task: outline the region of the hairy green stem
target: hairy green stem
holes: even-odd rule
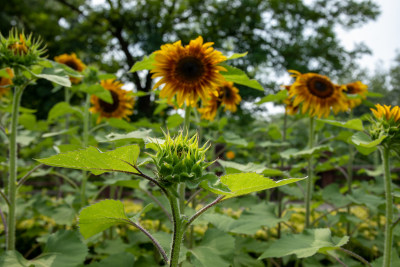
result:
[[[352,189],[353,171],[354,152],[354,147],[351,145],[349,145],[349,158],[347,166],[347,180],[348,194],[352,194]],[[346,231],[348,236],[349,236],[351,231],[350,226],[350,222],[347,222],[346,227]],[[348,206],[347,209],[347,213],[350,214],[351,214],[351,206]]]
[[[305,199],[306,213],[305,223],[305,227],[308,228],[310,227],[311,207],[311,202],[313,191],[312,193],[313,183],[313,157],[311,154],[308,160],[308,177],[306,182],[307,182]],[[310,117],[309,128],[309,138],[308,149],[312,149],[314,145],[314,117]]]
[[[83,145],[85,149],[88,145],[89,134],[90,116],[89,110],[90,104],[90,94],[88,94],[87,93],[84,107],[83,126]],[[86,171],[82,171],[81,195],[81,207],[85,206],[87,201],[86,198],[86,187],[88,176]]]
[[[24,87],[20,87],[16,86],[12,105],[11,132],[9,142],[9,169],[8,192],[8,199],[10,203],[7,221],[8,229],[7,242],[7,250],[15,250],[15,246],[16,214],[16,209],[17,177],[17,141],[16,143],[17,135],[17,130],[19,113],[19,109],[22,95]]]
[[[180,200],[173,195],[174,194],[169,193],[168,196],[170,202],[172,213],[174,227],[173,232],[173,236],[171,252],[170,257],[170,267],[177,267],[179,262],[179,258],[180,248],[182,243],[183,237],[185,230],[185,224],[182,217],[180,209],[179,201]]]
[[[383,267],[390,267],[391,265],[392,248],[393,240],[393,230],[392,226],[393,220],[393,208],[392,191],[392,187],[391,189],[392,184],[390,174],[390,159],[389,161],[390,147],[384,146],[381,151],[383,168],[384,170],[385,194],[386,202],[386,212],[385,235],[384,249],[383,262]]]
[[[188,135],[190,128],[190,121],[191,107],[190,105],[186,105],[185,111],[184,124],[184,130]]]

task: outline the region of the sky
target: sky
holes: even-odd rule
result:
[[[342,29],[337,29],[338,36],[345,48],[349,49],[353,48],[355,43],[362,41],[370,48],[373,54],[364,56],[360,62],[361,66],[366,67],[372,71],[378,67],[388,68],[394,63],[393,61],[396,55],[396,50],[400,51],[400,18],[399,14],[400,10],[400,0],[374,0],[381,8],[381,13],[377,19],[362,26],[362,27],[346,31]]]

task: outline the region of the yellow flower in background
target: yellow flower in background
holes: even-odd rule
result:
[[[82,72],[86,67],[86,65],[77,57],[75,53],[71,53],[73,54],[63,54],[59,56],[56,56],[54,59],[56,62],[67,65],[69,67],[74,70],[78,72]],[[80,78],[70,77],[71,82],[74,84],[78,84],[81,80]]]
[[[395,122],[399,122],[400,120],[400,110],[399,106],[397,106],[393,107],[392,109],[390,104],[389,106],[385,105],[383,106],[379,104],[376,104],[375,107],[377,109],[371,109],[372,112],[377,119],[387,119],[385,120],[389,121],[393,120]]]
[[[344,86],[348,89],[345,91],[346,95],[358,95],[362,98],[353,99],[349,99],[348,98],[347,103],[350,109],[352,109],[362,103],[362,99],[366,99],[366,95],[368,91],[368,86],[364,84],[360,81],[356,81],[356,82],[349,83]]]
[[[6,68],[6,72],[8,73],[9,77],[9,78],[4,77],[0,77],[0,98],[1,98],[10,91],[10,89],[9,85],[12,85],[12,79],[14,78],[14,74],[12,69],[8,68]]]
[[[233,151],[229,151],[226,153],[226,157],[230,160],[234,159],[235,157],[235,153]]]
[[[307,111],[310,116],[326,117],[329,116],[331,109],[336,114],[340,111],[345,111],[348,107],[346,96],[341,92],[346,88],[343,86],[339,86],[331,82],[328,77],[314,73],[301,74],[300,72],[293,70],[289,70],[296,79],[295,82],[291,85],[288,98],[293,99],[293,106],[298,107],[301,103],[301,111],[304,115]]]
[[[214,50],[211,46],[214,44],[211,42],[203,43],[203,39],[200,35],[197,39],[191,40],[189,44],[184,47],[181,45],[181,41],[161,46],[161,50],[155,51],[155,60],[152,78],[162,77],[155,85],[153,89],[165,84],[160,93],[160,98],[167,98],[170,104],[172,99],[176,94],[178,107],[181,107],[185,101],[187,105],[192,105],[198,102],[199,97],[205,101],[209,95],[209,91],[214,91],[217,86],[224,80],[223,76],[218,72],[227,70],[218,64],[226,60],[226,58],[221,52]]]
[[[286,114],[290,115],[294,115],[298,113],[299,109],[299,106],[293,106],[293,102],[291,98],[289,97],[282,101],[285,105],[285,110]],[[290,92],[290,90],[291,86],[285,85],[284,84],[283,88],[289,92]]]
[[[102,118],[117,118],[121,119],[123,118],[129,120],[129,115],[133,114],[133,109],[134,101],[133,97],[129,94],[130,92],[120,88],[124,85],[122,83],[113,79],[110,79],[101,81],[101,86],[110,92],[114,103],[108,103],[102,100],[93,94],[91,97],[91,102],[94,106],[89,110],[93,113],[99,113],[99,118],[98,116],[97,123],[99,123]]]
[[[229,110],[232,112],[237,112],[237,105],[241,102],[241,98],[239,94],[239,90],[235,87],[234,87],[232,82],[223,81],[221,85],[217,87],[215,91],[210,92],[208,101],[204,105],[204,107],[199,109],[199,111],[204,119],[209,120],[214,120],[215,117],[220,106],[224,106],[225,110]]]

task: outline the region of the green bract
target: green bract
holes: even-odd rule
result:
[[[3,37],[0,33],[0,62],[7,66],[23,65],[24,66],[29,67],[36,64],[43,59],[40,57],[45,53],[45,49],[42,45],[42,41],[39,39],[33,39],[31,33],[28,37],[23,33],[18,33],[17,29],[12,29],[9,34],[8,38]]]
[[[179,135],[173,138],[168,134],[165,135],[165,139],[164,143],[154,142],[157,151],[156,155],[150,155],[157,168],[157,179],[162,185],[169,186],[175,185],[181,182],[185,182],[189,188],[194,188],[198,186],[202,180],[204,170],[214,162],[209,163],[205,162],[205,154],[209,147],[206,143],[203,147],[199,148],[198,141],[198,134],[189,139],[188,135],[183,136],[182,131]]]

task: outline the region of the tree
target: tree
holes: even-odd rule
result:
[[[181,40],[184,44],[201,34],[206,41],[215,41],[215,47],[226,52],[249,52],[248,56],[233,63],[244,69],[252,76],[256,76],[265,84],[272,82],[265,77],[265,72],[281,73],[287,69],[296,69],[302,72],[314,71],[331,76],[338,75],[359,56],[369,50],[361,45],[349,52],[340,44],[335,32],[335,27],[353,28],[376,18],[379,13],[378,5],[370,0],[354,1],[326,0],[316,0],[310,3],[300,0],[172,0],[168,1],[152,0],[107,0],[97,5],[91,5],[91,1],[77,0],[13,0],[0,3],[1,30],[3,34],[13,25],[17,25],[42,36],[47,43],[50,57],[67,52],[75,52],[83,56],[85,62],[96,63],[105,70],[111,72],[122,70],[119,74],[123,80],[134,82],[136,90],[150,92],[153,84],[150,73],[132,74],[127,72],[131,66],[145,55],[157,50],[163,43]],[[144,115],[151,116],[153,107],[149,96],[140,98],[136,108]],[[245,98],[254,97],[256,92],[242,89],[241,93]]]

